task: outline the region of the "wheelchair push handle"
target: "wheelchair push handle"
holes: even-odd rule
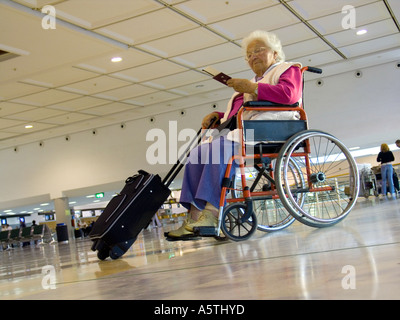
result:
[[[311,72],[313,73],[322,74],[322,69],[314,67],[313,67],[308,66],[303,68],[304,70],[305,71]]]

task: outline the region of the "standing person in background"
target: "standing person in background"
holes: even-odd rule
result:
[[[381,162],[382,189],[382,195],[387,198],[387,182],[389,186],[389,191],[391,194],[393,199],[395,198],[395,194],[393,180],[393,168],[392,163],[394,160],[394,156],[392,152],[390,150],[387,144],[383,143],[382,145],[381,143],[381,153],[380,151],[377,158],[377,162]]]

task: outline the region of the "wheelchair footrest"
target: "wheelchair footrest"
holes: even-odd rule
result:
[[[205,226],[201,227],[197,227],[193,228],[193,231],[195,235],[199,236],[208,237],[212,237],[217,236],[217,230],[215,227],[209,226]]]

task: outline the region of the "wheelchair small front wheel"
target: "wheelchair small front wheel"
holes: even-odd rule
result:
[[[254,232],[256,231],[257,227],[257,220],[256,216],[253,211],[248,220],[242,220],[246,210],[247,206],[243,203],[235,203],[226,207],[223,213],[222,219],[221,228],[226,237],[234,241],[241,241],[249,239]]]
[[[258,200],[253,199],[253,209],[256,216],[258,224],[257,229],[264,232],[271,232],[281,230],[291,225],[296,220],[286,209],[283,205],[280,199],[272,198],[268,198],[262,199],[258,198]],[[246,179],[247,184],[255,194],[262,191],[271,190],[271,182],[268,178],[272,179],[266,171],[256,165],[253,167],[245,167]],[[243,198],[241,176],[236,173],[233,180],[232,193],[233,198]],[[302,181],[301,180],[302,173],[294,161],[291,161],[289,165],[295,176],[300,178],[295,182],[299,185]],[[274,167],[276,160],[272,158],[272,167]]]

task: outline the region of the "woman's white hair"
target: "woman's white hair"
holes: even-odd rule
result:
[[[283,51],[280,39],[274,33],[261,30],[256,30],[251,33],[246,37],[243,39],[242,43],[242,47],[246,55],[248,45],[253,41],[255,40],[259,40],[265,43],[266,47],[267,46],[275,52],[277,53],[276,60],[277,62],[281,62],[285,61],[285,55]]]

